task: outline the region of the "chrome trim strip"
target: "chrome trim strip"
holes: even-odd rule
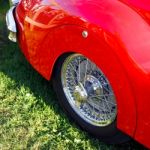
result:
[[[14,32],[16,33],[17,31],[16,25],[13,13],[13,11],[15,7],[16,6],[12,6],[8,11],[6,15],[6,21],[7,27],[9,31]]]
[[[10,6],[16,6],[19,2],[19,0],[9,0],[10,4]]]
[[[8,36],[8,39],[13,42],[17,42],[17,37],[15,32],[11,32],[11,30]]]

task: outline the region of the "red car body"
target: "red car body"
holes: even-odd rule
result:
[[[19,4],[17,5],[15,13],[15,18],[17,22],[18,33],[18,42],[24,54],[33,67],[44,77],[48,80],[50,80],[55,64],[58,58],[65,53],[79,53],[87,57],[97,64],[97,66],[101,68],[108,78],[114,90],[116,96],[118,109],[117,120],[117,127],[122,131],[149,148],[150,148],[150,67],[150,0],[21,0]],[[88,36],[83,35],[84,31],[88,31]]]

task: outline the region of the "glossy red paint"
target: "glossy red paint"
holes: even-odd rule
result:
[[[150,1],[146,0],[124,0],[120,1],[114,0],[55,0],[21,0],[16,9],[16,17],[18,29],[18,38],[19,44],[24,54],[33,67],[44,77],[49,80],[52,74],[53,68],[57,60],[62,54],[70,52],[81,53],[95,62],[104,72],[111,83],[117,99],[118,109],[117,124],[118,128],[146,146],[150,148],[150,118],[149,114],[150,98],[150,26],[149,24],[150,20],[149,16],[150,12]],[[89,34],[87,38],[82,37],[82,33],[85,29]]]
[[[150,1],[148,0],[120,0],[123,2],[128,5],[133,9],[139,13],[145,20],[146,21],[150,24]]]

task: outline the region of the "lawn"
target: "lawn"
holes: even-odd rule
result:
[[[62,110],[59,105],[56,97],[54,93],[50,82],[47,81],[43,78],[35,71],[32,68],[25,59],[20,50],[17,44],[8,41],[7,36],[7,32],[5,24],[5,14],[8,7],[7,1],[0,0],[0,150],[10,150],[31,149],[35,150],[39,149],[48,150],[83,150],[118,150],[122,149],[129,150],[143,150],[144,148],[140,145],[133,141],[123,146],[113,146],[107,145],[92,137],[87,134],[77,127],[74,123],[69,121],[67,117]]]

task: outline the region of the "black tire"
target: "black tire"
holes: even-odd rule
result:
[[[117,129],[116,120],[115,120],[109,125],[105,127],[100,127],[92,125],[91,124],[87,122],[83,119],[73,110],[68,101],[65,95],[62,84],[61,79],[61,72],[62,66],[67,57],[68,57],[73,54],[66,54],[62,56],[61,56],[57,62],[55,66],[52,79],[54,91],[55,91],[58,98],[59,102],[61,106],[69,117],[79,125],[82,129],[86,131],[93,136],[100,139],[102,141],[108,144],[121,144],[129,141],[130,139],[130,137],[126,135]]]

